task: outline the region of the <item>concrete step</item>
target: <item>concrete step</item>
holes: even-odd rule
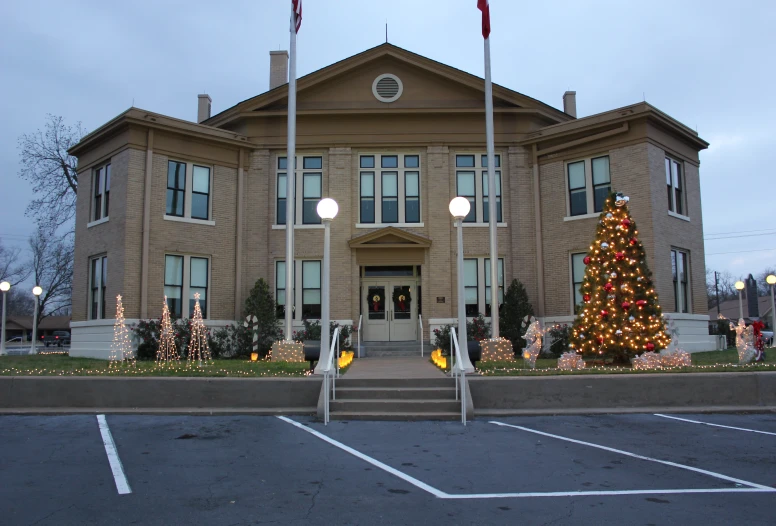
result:
[[[455,387],[451,385],[448,387],[338,387],[336,393],[338,400],[366,399],[375,400],[455,400]]]
[[[350,413],[391,413],[414,414],[449,412],[453,413],[460,410],[460,402],[455,400],[438,400],[434,399],[426,400],[397,400],[393,399],[389,400],[375,399],[348,399],[344,400],[338,399],[330,401],[330,410],[332,414],[343,412]]]
[[[344,388],[410,388],[455,387],[455,379],[441,376],[433,378],[349,378],[346,374],[338,379],[336,383],[337,389]]]
[[[361,357],[378,357],[401,356],[405,357],[414,356],[421,356],[420,341],[410,341],[406,342],[362,342],[361,347]],[[429,355],[432,349],[429,343],[425,341],[424,348],[424,355]]]
[[[387,413],[373,412],[367,413],[351,411],[347,412],[331,413],[329,417],[333,420],[364,420],[387,421],[421,421],[430,420],[459,421],[461,418],[460,412],[445,412],[403,413]]]

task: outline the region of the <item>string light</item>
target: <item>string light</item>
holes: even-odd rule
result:
[[[738,324],[734,325],[730,322],[730,329],[736,331],[736,346],[740,364],[745,364],[751,362],[757,354],[753,344],[754,342],[754,334],[752,325],[747,328],[743,319],[739,319]]]
[[[165,294],[164,299],[160,332],[159,344],[156,355],[156,365],[162,367],[179,363],[180,357],[176,347],[172,325],[167,301],[167,297]]]
[[[514,353],[511,341],[502,337],[497,338],[485,339],[480,341],[481,353],[481,362],[500,361],[515,361]]]
[[[580,355],[573,351],[569,351],[563,353],[559,358],[557,368],[564,371],[576,370],[585,368],[585,364],[584,360]]]
[[[526,340],[527,345],[523,352],[523,358],[532,369],[535,368],[535,364],[542,347],[543,336],[544,332],[539,321],[531,317],[530,320],[530,324],[522,338]]]
[[[194,297],[195,301],[194,314],[191,323],[190,339],[188,345],[188,366],[191,366],[196,360],[201,368],[204,362],[210,366],[211,355],[208,343],[207,330],[204,324],[199,300],[200,294],[195,292]]]
[[[128,367],[134,367],[136,363],[135,357],[133,352],[128,329],[125,322],[123,305],[121,295],[117,295],[116,317],[114,324],[114,334],[111,347],[109,362],[109,368],[117,368],[122,364]]]
[[[271,354],[272,361],[295,362],[305,362],[304,343],[301,341],[289,341],[281,340],[273,343]]]

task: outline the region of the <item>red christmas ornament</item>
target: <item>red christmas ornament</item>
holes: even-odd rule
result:
[[[636,238],[631,238],[630,240],[630,244],[631,246],[635,246],[638,242]]]
[[[621,305],[624,310],[628,310],[630,307],[630,303],[626,301],[621,304],[623,305]]]
[[[637,300],[636,303],[637,306],[642,307],[646,305],[647,303],[647,301],[642,299],[643,300]]]
[[[585,256],[583,259],[583,263],[586,265],[588,265],[590,263],[591,259],[589,256]]]
[[[601,336],[599,336],[596,338],[598,343],[601,344],[604,342],[604,338]]]
[[[621,223],[623,226],[628,227],[631,225],[631,221],[628,219],[626,218],[622,220]]]
[[[652,343],[650,342],[646,344],[646,347],[647,351],[654,351],[655,347],[656,346]]]
[[[612,290],[613,288],[613,287],[612,283],[606,283],[606,286],[605,284],[604,289],[608,292]]]
[[[625,258],[625,254],[622,252],[617,252],[615,255],[616,260],[620,261],[624,259]]]
[[[583,297],[584,302],[586,302],[590,301],[591,296],[588,294],[584,294]]]
[[[601,317],[605,317],[609,314],[607,310],[602,310],[601,313]]]

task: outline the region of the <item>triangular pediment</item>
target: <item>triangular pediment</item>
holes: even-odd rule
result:
[[[363,111],[386,110],[391,111],[428,110],[443,111],[479,111],[484,108],[484,79],[389,44],[383,44],[297,79],[297,111],[301,114],[306,112]],[[220,127],[234,120],[264,113],[286,112],[287,107],[288,83],[247,100],[209,119],[205,124]],[[512,90],[493,84],[494,107],[532,110],[543,114],[555,122],[564,122],[572,118],[555,108]],[[376,78],[383,74],[392,74],[399,78],[403,88],[401,96],[393,102],[387,103],[377,100],[371,87]]]
[[[354,238],[349,241],[350,248],[367,248],[427,248],[431,246],[431,240],[422,236],[394,227],[389,226]]]

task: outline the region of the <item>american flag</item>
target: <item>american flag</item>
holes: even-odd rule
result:
[[[295,30],[298,34],[302,21],[302,0],[292,0],[293,12],[294,14]]]
[[[484,39],[489,38],[490,30],[490,17],[488,0],[477,0],[477,5],[478,9],[482,11],[482,34]],[[301,4],[299,8],[300,18],[301,23]],[[298,31],[298,24],[297,29]]]

